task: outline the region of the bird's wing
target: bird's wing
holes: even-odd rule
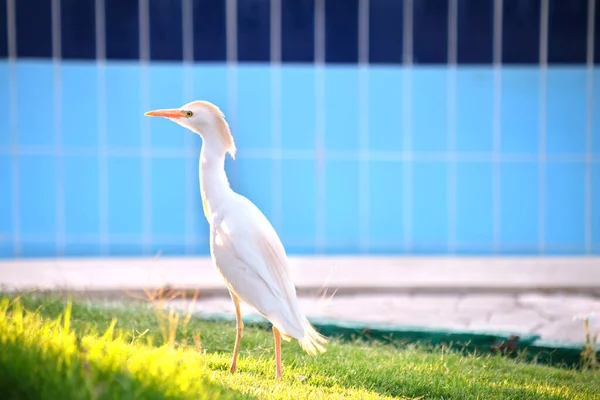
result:
[[[248,200],[244,200],[231,209],[215,217],[211,226],[211,251],[217,267],[230,289],[244,302],[255,308],[263,315],[270,320],[284,333],[294,337],[302,337],[304,332],[304,318],[299,308],[295,288],[289,272],[285,250],[276,232],[263,214]]]

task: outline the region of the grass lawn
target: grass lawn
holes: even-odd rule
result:
[[[227,322],[209,322],[193,318],[186,322],[181,316],[177,330],[171,330],[152,308],[141,306],[106,308],[75,301],[70,305],[57,298],[24,296],[18,301],[11,297],[0,297],[0,391],[2,399],[176,399],[336,399],[340,398],[373,399],[405,398],[428,399],[600,399],[600,373],[596,371],[581,371],[536,365],[499,356],[467,356],[440,348],[429,349],[395,343],[342,342],[334,339],[325,354],[313,358],[303,353],[297,342],[283,342],[283,381],[274,381],[275,373],[273,339],[270,330],[247,326],[244,332],[237,374],[231,375],[228,370],[235,334],[235,325]]]

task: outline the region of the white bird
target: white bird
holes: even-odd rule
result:
[[[235,159],[236,147],[225,117],[218,107],[208,101],[193,101],[177,109],[164,109],[147,112],[146,116],[164,117],[200,135],[203,141],[200,156],[200,188],[204,213],[210,227],[210,251],[213,262],[228,288],[235,307],[237,332],[230,369],[231,374],[235,372],[243,326],[240,308],[240,301],[252,307],[272,323],[275,345],[276,379],[280,380],[282,376],[281,351],[281,338],[287,341],[297,339],[304,350],[311,355],[324,352],[327,339],[315,330],[300,308],[295,287],[289,272],[286,252],[276,232],[266,217],[250,200],[231,189],[224,168],[226,153]]]

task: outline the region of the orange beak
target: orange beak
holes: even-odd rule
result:
[[[185,112],[177,109],[163,109],[161,110],[155,110],[147,112],[144,114],[145,116],[162,117],[174,119],[181,118],[185,116]]]

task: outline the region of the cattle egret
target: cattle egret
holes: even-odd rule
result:
[[[276,379],[280,380],[282,375],[281,352],[281,338],[287,341],[297,339],[304,350],[311,355],[324,352],[327,339],[316,331],[306,318],[299,305],[294,284],[290,275],[286,253],[278,235],[266,217],[250,200],[231,189],[224,168],[225,157],[228,152],[234,160],[236,147],[227,122],[219,108],[208,101],[193,101],[177,109],[165,109],[146,112],[146,116],[164,117],[200,135],[202,139],[199,167],[200,179],[200,189],[204,214],[210,226],[210,253],[214,264],[227,286],[235,308],[237,332],[230,369],[231,374],[235,372],[243,325],[239,302],[247,303],[272,323],[275,345]]]

